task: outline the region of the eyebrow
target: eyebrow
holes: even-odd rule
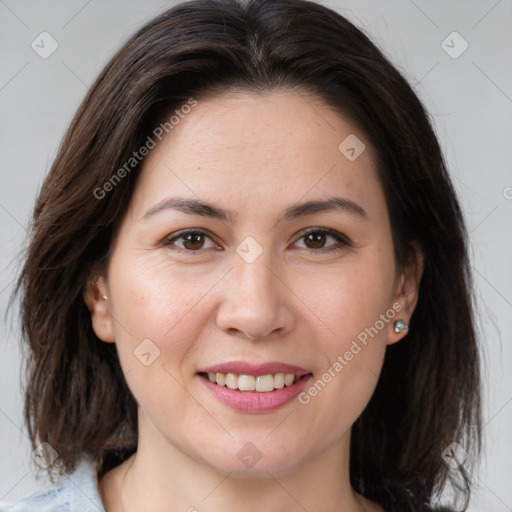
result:
[[[187,214],[204,216],[220,220],[226,222],[233,222],[236,216],[233,212],[208,202],[192,198],[176,197],[168,197],[148,209],[141,219],[147,219],[153,217],[163,211],[170,209],[180,211]],[[277,220],[276,224],[282,220],[293,220],[303,216],[311,215],[316,213],[334,211],[340,211],[357,215],[365,219],[369,218],[366,212],[359,204],[349,199],[340,197],[333,197],[325,200],[315,200],[293,205],[286,209],[283,215]]]

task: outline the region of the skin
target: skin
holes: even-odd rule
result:
[[[100,494],[108,512],[191,510],[215,512],[250,508],[253,512],[314,510],[318,512],[383,510],[354,492],[349,483],[349,451],[351,426],[366,406],[375,389],[387,345],[400,341],[407,332],[394,333],[392,320],[305,406],[295,399],[273,412],[258,414],[234,411],[214,398],[196,373],[207,366],[236,359],[253,362],[281,361],[305,368],[317,379],[348,350],[358,334],[374,324],[395,303],[403,309],[395,316],[408,323],[416,304],[423,263],[419,251],[406,269],[396,269],[389,217],[384,195],[375,171],[373,148],[360,129],[312,96],[281,90],[258,94],[235,91],[200,102],[145,159],[129,208],[115,237],[106,273],[92,274],[85,297],[97,336],[106,343],[115,343],[127,382],[139,405],[139,446],[136,454],[99,480]],[[169,195],[205,200],[233,211],[237,219],[227,221],[166,209],[144,220],[144,213]],[[337,196],[352,200],[364,209],[367,217],[348,211],[319,212],[292,220],[274,221],[292,204]],[[350,134],[356,134],[367,148],[355,161],[349,161],[337,147]],[[150,338],[161,354],[147,367],[132,354],[142,340]],[[235,250],[248,235],[255,239],[263,251],[253,263],[246,262]],[[312,241],[303,233],[306,228],[330,228],[349,238],[350,245],[342,245],[329,235]],[[209,235],[191,243],[181,238],[166,246],[160,242],[186,228],[202,229]],[[261,452],[261,460],[247,469],[236,454],[249,441]],[[329,253],[318,251],[324,247],[337,248]]]

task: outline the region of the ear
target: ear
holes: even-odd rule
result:
[[[420,247],[416,242],[411,242],[411,254],[407,264],[398,277],[392,307],[397,313],[389,325],[388,329],[387,344],[393,344],[401,340],[407,334],[408,329],[401,330],[399,333],[395,332],[394,325],[396,320],[403,320],[408,327],[418,300],[420,283],[424,267],[424,258]]]
[[[95,333],[102,341],[109,342],[115,342],[112,319],[110,314],[108,300],[108,293],[106,281],[103,275],[97,272],[92,272],[87,281],[83,296],[86,304],[90,312],[93,329]]]

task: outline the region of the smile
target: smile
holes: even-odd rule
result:
[[[256,376],[252,375],[229,373],[210,373],[201,375],[206,376],[211,382],[220,386],[225,386],[230,389],[246,392],[249,391],[264,392],[269,392],[286,387],[290,386],[299,380],[302,376],[291,373],[281,373],[261,375]]]
[[[312,373],[302,368],[296,366],[278,362],[255,365],[245,362],[237,361],[217,365],[204,369],[196,374],[203,384],[218,401],[234,410],[246,413],[261,413],[270,412],[283,406],[289,402],[301,392],[312,377]]]

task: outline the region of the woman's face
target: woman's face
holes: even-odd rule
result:
[[[103,341],[115,342],[127,383],[139,405],[139,444],[161,453],[176,451],[223,473],[260,476],[285,474],[329,449],[337,453],[348,447],[351,426],[365,408],[375,388],[387,346],[404,336],[393,331],[393,322],[400,317],[408,322],[415,304],[416,278],[396,272],[389,218],[385,198],[377,177],[371,145],[358,128],[310,96],[280,90],[262,95],[239,92],[199,102],[146,157],[131,202],[114,241],[107,276],[95,281],[96,295],[88,300],[96,333]]]

